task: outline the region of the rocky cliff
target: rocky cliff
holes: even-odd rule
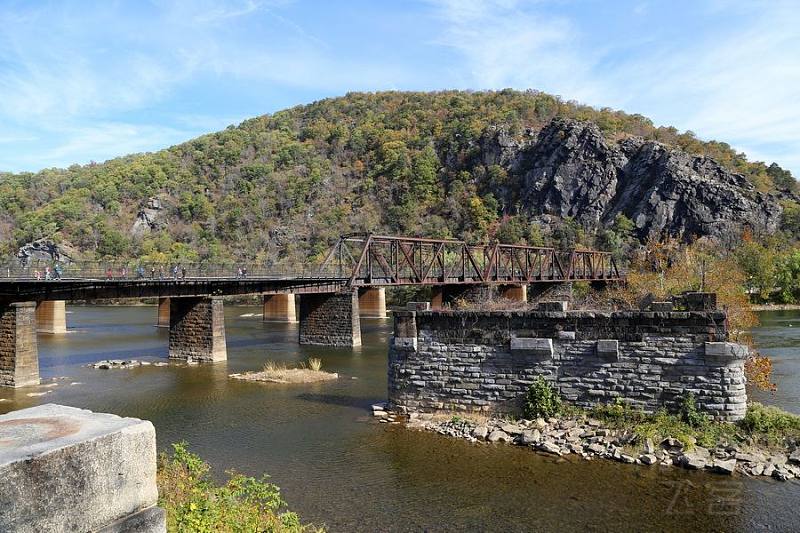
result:
[[[743,228],[749,228],[755,233],[773,233],[780,224],[781,208],[775,197],[758,192],[743,176],[732,173],[709,158],[691,155],[655,142],[632,137],[613,143],[606,140],[595,124],[566,119],[555,119],[540,131],[536,139],[522,146],[513,145],[500,132],[496,137],[495,148],[488,149],[489,159],[509,165],[509,170],[519,177],[521,206],[526,213],[533,216],[553,215],[560,217],[572,217],[588,228],[611,223],[619,212],[633,220],[641,239],[671,237],[685,239],[707,236],[726,241],[741,233]]]

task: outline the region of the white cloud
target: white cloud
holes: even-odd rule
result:
[[[602,23],[588,25],[610,44],[598,48],[595,43],[603,39],[584,39],[587,28],[565,18],[551,5],[510,0],[486,1],[431,0],[447,28],[439,42],[460,52],[468,69],[455,68],[465,76],[462,85],[477,88],[536,88],[599,106],[610,106],[650,116],[659,124],[694,130],[701,138],[722,140],[749,154],[752,159],[776,160],[800,176],[800,37],[800,12],[790,1],[755,5],[712,2],[700,9],[708,20],[707,31],[700,35],[686,34],[679,39],[658,39],[631,27],[627,35],[603,35]],[[635,17],[657,16],[648,2],[632,6]],[[724,17],[736,14],[738,26]]]

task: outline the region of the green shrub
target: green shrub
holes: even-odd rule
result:
[[[743,420],[739,422],[740,426],[750,433],[763,436],[770,440],[781,439],[787,437],[800,437],[800,416],[795,415],[784,411],[774,406],[766,406],[755,402],[749,405],[745,416]]]
[[[560,412],[562,407],[561,399],[557,391],[540,376],[536,380],[529,388],[524,399],[523,412],[524,416],[529,419],[540,418],[538,417],[546,418],[554,416]]]
[[[209,475],[210,467],[198,456],[188,451],[186,443],[173,444],[173,454],[170,458],[166,453],[160,455],[158,472],[159,504],[166,510],[168,531],[205,533],[251,531],[290,532],[309,531],[308,527],[301,525],[298,515],[285,509],[285,504],[276,485],[267,482],[268,475],[258,479],[230,472],[228,482],[222,486],[215,485]]]
[[[699,411],[696,402],[694,395],[691,393],[686,393],[681,399],[679,407],[679,416],[682,421],[692,427],[699,428],[707,424],[709,420],[707,416]]]

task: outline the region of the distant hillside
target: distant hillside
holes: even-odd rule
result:
[[[403,234],[458,237],[477,242],[495,238],[507,241],[619,248],[625,239],[712,237],[725,243],[746,229],[755,234],[794,229],[785,213],[796,213],[794,178],[776,165],[749,162],[723,142],[701,142],[692,133],[656,127],[647,118],[608,109],[597,110],[542,93],[505,90],[500,92],[354,93],[248,120],[242,124],[154,153],[127,156],[98,164],[0,176],[0,253],[12,256],[25,243],[44,238],[71,245],[84,258],[143,256],[153,260],[213,261],[239,259],[288,264],[322,252],[332,239],[344,232],[373,230]]]

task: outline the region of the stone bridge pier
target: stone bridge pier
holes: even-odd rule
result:
[[[287,322],[292,323],[297,322],[295,296],[294,294],[268,294],[263,296],[263,321],[268,322]]]
[[[302,294],[300,298],[299,343],[309,345],[348,346],[361,346],[361,335],[359,315],[359,299],[357,290],[347,290],[342,292],[334,293]]]
[[[385,288],[379,287],[373,288],[359,288],[358,295],[359,315],[364,317],[371,318],[387,318]]]
[[[224,323],[224,311],[222,297],[180,297],[170,298],[169,355],[170,359],[190,360],[202,362],[213,362],[227,359],[226,342]]]
[[[0,301],[0,386],[13,387],[20,387],[40,384],[36,325],[36,302],[25,302],[5,304]]]
[[[38,332],[50,334],[62,334],[67,332],[66,319],[66,307],[64,299],[54,301],[41,301],[36,304],[36,319]]]

